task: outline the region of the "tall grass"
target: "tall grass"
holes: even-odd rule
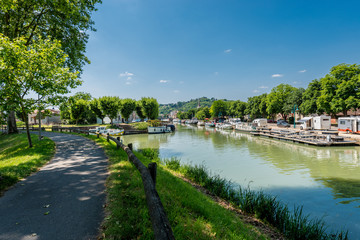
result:
[[[253,191],[248,187],[244,188],[236,185],[230,181],[223,178],[219,175],[214,175],[203,165],[181,165],[180,160],[176,158],[159,160],[158,151],[154,151],[147,149],[142,153],[150,158],[157,160],[169,169],[180,172],[187,178],[205,188],[214,195],[230,202],[244,212],[253,215],[257,218],[271,225],[280,231],[286,238],[299,240],[308,239],[336,239],[340,240],[344,239],[348,239],[348,233],[343,231],[332,233],[326,232],[327,228],[323,220],[319,219],[313,219],[308,215],[304,214],[302,206],[295,206],[291,211],[288,206],[283,203],[274,196],[267,194],[262,191]]]

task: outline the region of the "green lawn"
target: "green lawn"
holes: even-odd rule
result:
[[[157,173],[157,189],[163,204],[173,230],[176,239],[268,239],[268,237],[261,234],[254,226],[244,223],[238,215],[220,206],[211,199],[198,191],[190,185],[172,174],[162,166],[159,166]],[[154,238],[146,203],[145,195],[141,178],[139,173],[135,167],[128,161],[126,153],[122,150],[116,150],[115,144],[106,142],[106,140],[92,136],[88,136],[96,141],[99,145],[103,147],[110,160],[110,175],[107,182],[108,201],[106,209],[108,214],[103,224],[102,235],[106,239],[152,239]],[[146,165],[151,161],[140,153],[136,153],[139,159]]]
[[[53,157],[55,150],[55,146],[54,142],[47,138],[40,141],[36,135],[32,135],[33,148],[28,148],[28,143],[26,134],[20,134],[4,135],[0,135],[0,174],[1,178],[0,185],[0,193],[17,182],[19,180],[28,176],[32,173],[36,171]]]

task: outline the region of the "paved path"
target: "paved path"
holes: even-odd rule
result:
[[[37,173],[18,183],[0,198],[0,239],[23,240],[47,240],[96,239],[99,232],[100,224],[104,217],[105,191],[105,182],[107,175],[107,158],[102,150],[91,141],[80,136],[48,132],[44,134],[56,142],[56,153],[53,159]]]

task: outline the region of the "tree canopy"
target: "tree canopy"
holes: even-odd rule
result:
[[[70,69],[64,66],[67,55],[61,50],[59,41],[54,41],[39,39],[35,43],[30,46],[26,46],[26,39],[22,37],[12,40],[0,33],[0,86],[1,84],[0,94],[5,99],[7,104],[10,104],[10,109],[15,110],[20,109],[24,119],[27,119],[27,114],[34,110],[39,105],[50,104],[54,105],[59,104],[62,99],[60,95],[65,94],[70,92],[70,88],[74,88],[81,84],[77,72],[71,72]],[[30,92],[35,93],[38,97],[37,99],[27,98]],[[29,136],[29,146],[32,146],[30,135]],[[27,129],[28,125],[26,120]]]
[[[156,99],[154,98],[148,97],[144,97],[141,99],[141,103],[143,110],[144,115],[149,119],[151,119],[153,120],[157,118],[159,113],[159,105]]]
[[[121,102],[121,106],[120,110],[122,117],[126,119],[127,122],[128,120],[128,119],[131,114],[135,109],[136,105],[136,101],[132,99],[126,98],[128,99],[122,99]]]

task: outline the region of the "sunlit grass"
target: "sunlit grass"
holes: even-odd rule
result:
[[[11,186],[21,179],[26,177],[35,172],[43,165],[51,159],[55,151],[55,146],[54,142],[47,138],[39,141],[37,136],[31,136],[33,144],[32,148],[28,148],[28,142],[26,134],[20,134],[4,135],[0,135],[0,174],[1,178],[0,185],[0,192]]]

